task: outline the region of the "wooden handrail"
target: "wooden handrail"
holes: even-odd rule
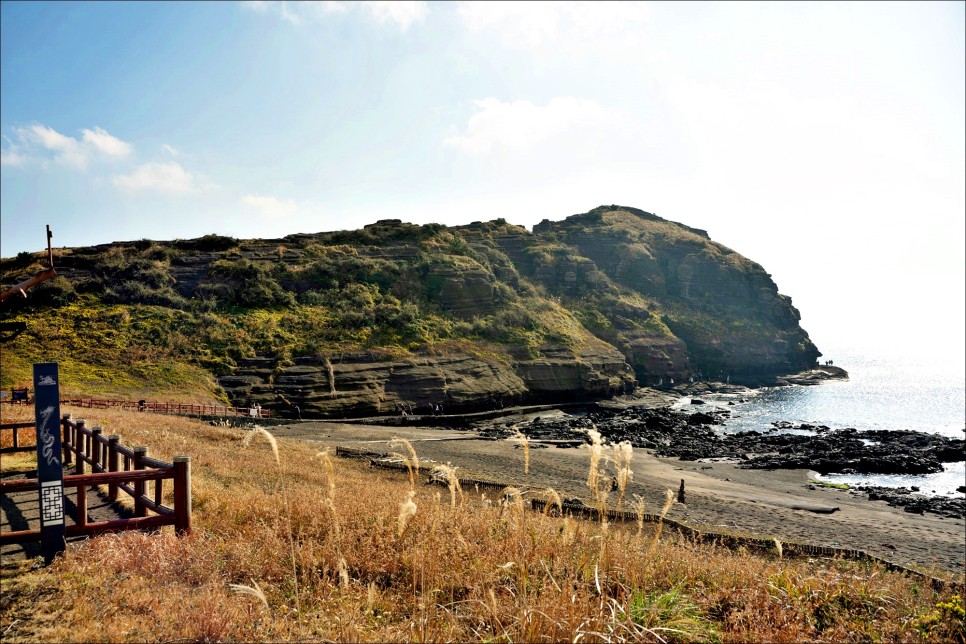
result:
[[[271,410],[258,408],[186,403],[150,402],[146,401],[142,406],[138,401],[89,398],[68,398],[62,399],[62,403],[84,408],[106,408],[115,407],[153,413],[198,415],[250,417],[261,418],[272,418]]]
[[[32,450],[36,448],[35,442],[29,445],[23,446],[20,445],[20,435],[19,430],[24,429],[32,429],[36,426],[34,422],[17,422],[15,423],[8,423],[0,424],[0,431],[7,430],[12,431],[12,446],[3,448],[0,448],[0,453],[5,453]]]
[[[152,469],[124,472],[105,472],[94,474],[78,474],[64,476],[64,488],[84,486],[88,487],[112,483],[130,482],[138,480],[145,481],[160,479],[174,479],[174,470],[170,468],[166,470]],[[1,482],[3,493],[30,491],[37,489],[38,479],[14,479]]]

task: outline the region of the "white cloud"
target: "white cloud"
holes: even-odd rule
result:
[[[0,165],[7,166],[19,166],[24,164],[27,160],[26,156],[22,153],[20,146],[16,145],[10,138],[4,135],[2,138],[7,145],[4,149],[0,150]]]
[[[424,20],[428,13],[428,5],[425,1],[359,2],[343,2],[335,0],[328,0],[320,2],[253,1],[241,3],[245,8],[259,13],[276,15],[283,20],[297,26],[313,21],[318,22],[326,20],[333,16],[345,14],[352,10],[359,10],[380,24],[391,24],[406,32],[415,23]]]
[[[609,47],[619,42],[640,37],[633,32],[650,19],[650,11],[646,3],[636,2],[538,2],[526,1],[500,2],[489,1],[485,2],[464,2],[460,4],[459,14],[464,25],[471,31],[495,30],[499,33],[504,44],[514,49],[536,49],[552,45],[559,47],[597,48],[602,45]]]
[[[285,200],[281,200],[276,197],[252,194],[243,197],[242,202],[246,205],[261,211],[262,214],[269,218],[274,219],[284,218],[295,214],[299,209],[295,202],[291,199]]]
[[[464,132],[446,139],[443,145],[461,150],[475,156],[483,156],[502,150],[521,152],[533,149],[546,143],[573,148],[582,148],[615,134],[625,140],[643,135],[641,127],[621,112],[607,109],[590,100],[571,97],[552,98],[546,106],[539,106],[526,100],[505,102],[491,97],[474,102],[479,111],[469,118]]]
[[[162,151],[172,157],[178,157],[180,153],[176,148],[167,144],[162,144],[161,147]]]
[[[13,128],[18,142],[10,142],[10,146],[4,153],[4,165],[22,165],[33,160],[48,161],[52,152],[54,162],[79,170],[84,170],[90,161],[101,158],[119,159],[129,156],[133,151],[132,145],[112,135],[102,128],[82,129],[80,139],[61,134],[52,128],[41,124],[35,124],[24,128]]]
[[[0,154],[0,165],[5,166],[19,166],[24,165],[26,161],[26,157],[13,149],[4,149]]]
[[[314,8],[316,15],[342,14],[347,12],[346,3],[335,0],[324,0],[310,3],[312,8]]]
[[[84,169],[88,161],[88,154],[78,140],[61,134],[51,128],[38,124],[26,128],[17,130],[17,134],[35,146],[39,146],[44,149],[55,153],[55,160],[60,163],[78,169]]]
[[[393,23],[403,31],[407,31],[412,24],[424,20],[428,12],[427,2],[417,1],[393,1],[376,1],[363,3],[366,9],[379,23]]]
[[[96,127],[92,130],[86,129],[81,130],[83,142],[95,148],[100,152],[108,156],[121,158],[129,156],[133,151],[132,145],[115,137],[100,127]]]
[[[198,192],[199,188],[194,177],[178,163],[173,161],[165,163],[155,162],[141,164],[131,174],[114,176],[112,181],[115,186],[131,193],[145,191],[178,194],[184,194]]]

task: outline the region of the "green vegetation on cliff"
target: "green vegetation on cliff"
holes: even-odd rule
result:
[[[470,406],[492,400],[538,398],[552,393],[595,396],[617,393],[633,385],[700,374],[752,379],[793,372],[813,364],[818,353],[798,324],[799,315],[759,265],[708,239],[705,233],[635,209],[609,205],[559,222],[544,221],[531,232],[501,220],[453,228],[387,220],[353,231],[293,235],[275,240],[240,240],[216,235],[170,242],[140,241],[54,251],[59,277],[38,287],[28,299],[3,308],[5,319],[28,321],[28,331],[3,343],[0,387],[25,382],[30,362],[44,358],[60,360],[73,387],[86,393],[148,392],[256,399],[268,406],[299,393],[307,406],[324,404],[303,390],[322,388],[330,399],[347,392],[340,379],[347,363],[385,363],[387,375],[359,380],[358,391],[380,389],[364,400],[354,393],[354,408],[380,410],[382,405],[421,402],[420,385],[406,384],[402,390],[388,382],[396,364],[420,364],[424,358],[473,357],[477,369],[506,370],[496,391],[477,391],[465,399],[452,399],[454,376],[443,369],[436,385],[454,405]],[[40,255],[24,254],[0,261],[0,281],[10,284],[40,269]],[[311,364],[325,365],[323,377],[280,391],[276,384],[300,375]],[[251,366],[257,358],[262,372],[253,380]],[[426,372],[412,377],[427,382]]]

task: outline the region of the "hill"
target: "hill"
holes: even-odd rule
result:
[[[390,413],[442,404],[445,410],[472,410],[508,404],[607,397],[643,385],[658,385],[693,377],[730,378],[732,382],[763,384],[814,365],[819,352],[799,324],[799,314],[760,265],[709,239],[705,232],[629,207],[603,206],[558,222],[543,221],[530,231],[500,219],[457,227],[384,220],[360,230],[291,235],[280,239],[242,240],[215,235],[167,242],[144,240],[54,251],[58,277],[36,288],[28,300],[4,308],[5,319],[28,321],[28,330],[4,343],[0,386],[28,381],[30,363],[45,359],[59,360],[68,392],[221,399],[242,405],[258,403],[279,413],[322,417]],[[0,260],[0,282],[11,284],[40,269],[40,253]]]

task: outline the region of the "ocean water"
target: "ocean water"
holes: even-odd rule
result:
[[[960,356],[949,356],[943,361],[924,356],[901,356],[867,350],[842,349],[825,354],[832,356],[835,365],[847,369],[851,378],[847,381],[829,381],[820,385],[765,388],[748,395],[715,394],[700,397],[714,406],[731,410],[731,416],[719,430],[728,432],[769,429],[774,421],[825,425],[833,429],[846,428],[892,430],[908,429],[963,438],[966,425],[966,377]],[[919,486],[924,494],[956,495],[956,487],[966,484],[966,463],[947,464],[944,472],[930,475],[916,476],[828,475],[825,479],[836,482],[901,487]],[[684,399],[680,406],[686,406],[689,399]]]

